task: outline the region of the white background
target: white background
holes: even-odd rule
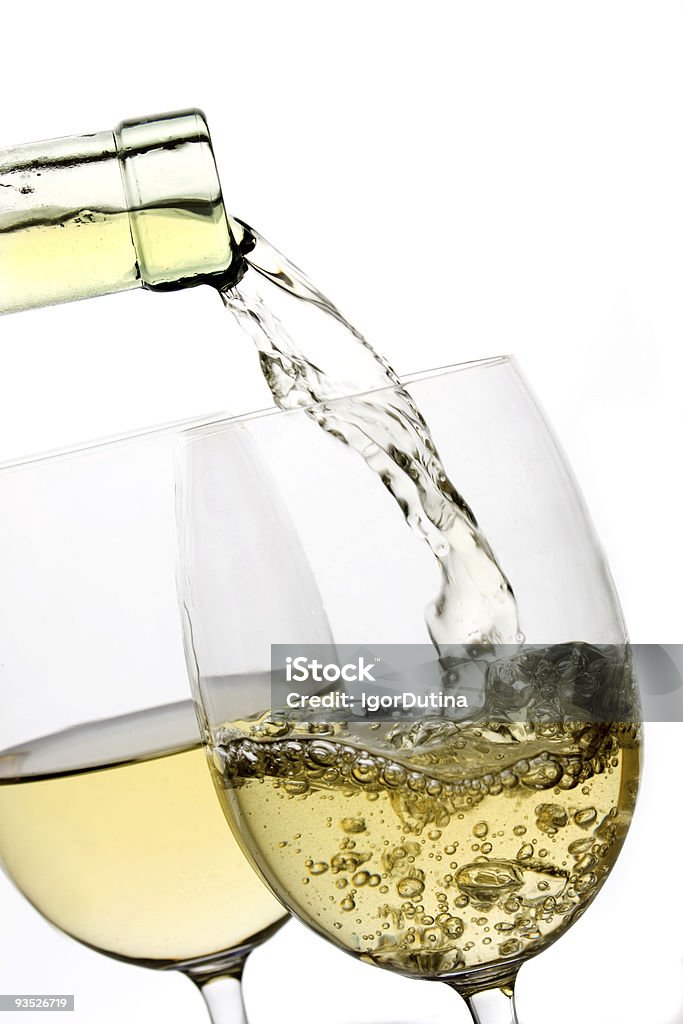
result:
[[[506,351],[516,353],[568,453],[607,551],[634,641],[681,643],[680,463],[683,296],[683,16],[680,4],[663,0],[501,2],[350,0],[340,3],[264,0],[174,6],[168,3],[104,4],[38,1],[4,8],[0,146],[110,128],[122,118],[198,105],[208,114],[228,208],[256,226],[308,271],[402,373]],[[222,409],[235,412],[265,404],[252,352],[211,295],[201,290],[161,297],[139,292],[6,317],[0,323],[0,459],[151,423]],[[683,725],[651,728],[645,784],[636,823],[614,877],[592,910],[559,944],[523,969],[519,982],[520,1024],[679,1022],[683,1017],[683,941],[676,920],[682,912],[677,775]],[[0,991],[76,992],[75,1024],[203,1021],[200,999],[185,979],[124,966],[88,951],[51,930],[0,878]],[[272,1019],[306,1021],[466,1021],[465,1010],[444,987],[397,980],[352,961],[291,925],[270,946],[255,954],[245,982],[254,1024]],[[38,1014],[7,1015],[27,1023]]]

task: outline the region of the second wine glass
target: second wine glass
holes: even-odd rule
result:
[[[244,1019],[239,980],[247,954],[283,924],[286,914],[249,865],[225,824],[207,766],[186,674],[176,594],[175,461],[178,428],[169,428],[57,455],[33,459],[0,469],[0,535],[2,654],[0,670],[0,864],[28,900],[54,925],[93,949],[129,963],[184,973],[200,987],[216,1024],[239,1024]]]

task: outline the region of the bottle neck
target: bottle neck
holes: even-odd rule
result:
[[[17,147],[0,155],[0,312],[8,312],[114,292],[141,285],[113,133],[106,133]]]

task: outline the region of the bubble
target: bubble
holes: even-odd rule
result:
[[[347,879],[342,877],[335,882],[335,886],[339,889],[343,889],[347,887],[348,883]]]
[[[300,795],[307,792],[309,789],[309,782],[304,779],[291,779],[284,783],[283,787],[286,792],[291,795]]]
[[[421,895],[424,890],[424,883],[421,879],[414,877],[407,877],[400,880],[397,885],[397,891],[400,896],[407,899],[412,899]]]
[[[385,783],[391,787],[398,787],[404,785],[406,778],[406,772],[404,768],[398,764],[390,763],[385,766],[383,770],[383,778]]]
[[[321,875],[329,870],[329,865],[325,862],[318,862],[312,863],[309,867],[309,873],[312,875]]]
[[[523,885],[517,895],[528,904],[536,905],[547,898],[547,894],[557,899],[564,891],[569,877],[566,872],[551,865],[539,865],[533,867],[527,866],[522,868],[523,876]]]
[[[378,874],[371,874],[368,879],[367,884],[371,887],[376,887],[380,885],[381,881],[381,876]]]
[[[375,759],[367,756],[363,757],[362,756],[357,758],[356,762],[352,770],[352,774],[355,780],[362,784],[367,784],[377,780],[379,773],[379,768]]]
[[[435,829],[428,832],[428,837],[430,841],[437,841],[441,838],[442,832],[440,829]]]
[[[594,834],[606,843],[610,845],[614,842],[617,836],[616,826],[605,819],[595,830]]]
[[[517,939],[509,939],[502,943],[498,947],[500,955],[505,957],[514,955],[521,951],[522,945]]]
[[[545,803],[537,806],[535,812],[537,817],[536,824],[537,828],[547,834],[554,834],[560,829],[566,826],[568,821],[568,816],[566,810],[561,806],[556,804]]]
[[[484,854],[488,854],[493,851],[491,850],[493,849],[492,844],[487,842],[487,843],[482,844],[481,848],[481,852]]]
[[[340,902],[340,906],[343,911],[349,912],[355,909],[356,905],[352,896],[347,896]]]
[[[340,824],[343,831],[350,834],[359,834],[366,831],[366,825],[363,818],[358,818],[348,817],[341,820]]]
[[[310,759],[317,764],[326,767],[332,765],[337,758],[338,754],[338,749],[335,745],[328,742],[315,740],[309,745],[307,752]]]
[[[520,837],[526,834],[527,829],[523,825],[518,825],[513,829],[513,833],[517,836]]]
[[[571,843],[568,847],[568,852],[573,856],[578,858],[584,854],[591,851],[593,846],[594,841],[591,837],[583,839],[577,840]]]
[[[354,872],[366,861],[370,858],[370,854],[352,851],[335,854],[331,859],[330,865],[334,873],[347,873]]]
[[[528,860],[532,857],[534,852],[533,847],[531,844],[526,843],[521,846],[517,853],[516,858],[519,861],[524,861]]]
[[[370,873],[364,870],[358,872],[354,875],[352,879],[352,883],[357,886],[361,886],[366,885],[370,878]]]
[[[488,826],[486,822],[479,822],[474,826],[472,831],[474,836],[477,838],[484,838],[488,833]]]
[[[550,760],[536,763],[526,772],[520,776],[520,783],[528,789],[541,790],[550,789],[558,783],[562,776],[562,767],[556,762]]]
[[[303,752],[303,748],[302,744],[296,741],[289,741],[284,744],[284,752],[286,757],[291,761],[295,762],[301,759]]]
[[[453,916],[449,918],[441,927],[449,939],[458,939],[463,934],[465,927],[464,923],[461,918]]]
[[[457,875],[456,882],[461,891],[481,903],[493,902],[500,897],[515,891],[522,886],[522,876],[519,868],[512,861],[499,860],[483,863],[473,863],[461,868]]]
[[[417,772],[411,772],[408,776],[408,785],[413,791],[420,792],[426,788],[426,782],[424,776]]]
[[[577,811],[574,815],[574,822],[583,829],[588,829],[593,825],[597,818],[597,810],[593,807],[587,807]]]
[[[505,921],[494,924],[494,927],[497,931],[502,932],[509,932],[514,930],[514,925],[510,922]]]

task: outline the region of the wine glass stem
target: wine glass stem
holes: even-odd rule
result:
[[[519,1024],[515,1009],[514,996],[514,988],[506,986],[507,987],[487,990],[466,997],[466,1001],[472,1017],[474,1024]]]
[[[241,969],[239,972],[213,977],[204,982],[196,982],[206,1004],[212,1024],[248,1024],[247,1017],[242,995]]]

